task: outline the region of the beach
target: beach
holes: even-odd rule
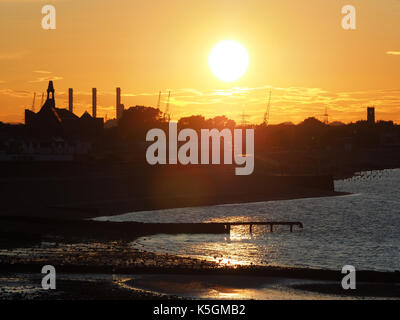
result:
[[[76,233],[67,240],[65,236],[45,234],[46,239],[42,239],[33,246],[29,239],[22,237],[14,241],[2,242],[0,252],[1,288],[0,299],[161,299],[202,297],[215,298],[261,298],[265,299],[265,295],[259,296],[260,283],[267,287],[268,296],[272,299],[309,299],[385,298],[400,298],[399,289],[400,273],[394,272],[358,271],[357,278],[363,289],[357,291],[357,295],[338,289],[342,274],[332,270],[246,265],[232,265],[167,254],[161,254],[135,249],[130,245],[135,236],[118,241],[106,239],[112,235],[105,232],[96,240],[88,240],[87,236],[79,238]],[[58,278],[56,291],[41,290],[40,286],[42,266],[48,264],[56,266]],[[272,284],[279,284],[280,288],[268,288]],[[52,225],[48,220],[46,227],[53,230]],[[197,290],[181,290],[186,287]],[[237,294],[238,289],[242,295]]]
[[[316,243],[326,241],[328,245],[333,241],[326,234],[334,235],[341,232],[350,241],[349,234],[355,237],[356,245],[344,246],[341,250],[361,250],[358,246],[361,234],[372,235],[373,228],[366,233],[365,224],[373,226],[368,220],[357,227],[350,218],[341,215],[338,220],[333,211],[329,214],[316,212],[320,206],[347,209],[358,223],[363,216],[376,222],[375,215],[369,216],[366,212],[354,213],[355,208],[369,199],[375,203],[386,201],[389,194],[382,188],[399,175],[397,170],[384,173],[367,173],[351,177],[337,185],[339,191],[310,190],[291,195],[254,198],[262,202],[256,202],[227,200],[217,205],[193,207],[183,205],[179,208],[150,207],[148,211],[140,211],[141,207],[121,215],[115,215],[117,208],[100,216],[98,211],[87,208],[65,208],[19,209],[12,215],[0,215],[0,264],[2,289],[0,299],[169,299],[173,298],[246,299],[398,299],[400,276],[393,263],[397,259],[385,250],[390,255],[380,256],[373,243],[364,246],[367,251],[360,258],[368,257],[370,253],[376,256],[372,266],[357,269],[357,282],[358,288],[355,292],[342,290],[341,285],[342,273],[335,267],[335,261],[324,261],[328,256],[320,256],[330,247],[308,252],[308,259],[302,259],[308,243],[314,248]],[[296,217],[305,223],[305,231],[296,230],[292,233],[285,229],[270,233],[258,229],[250,239],[247,230],[232,231],[227,241],[226,235],[198,234],[203,224],[209,222],[225,222],[239,219],[270,220],[274,218],[289,219]],[[246,252],[239,250],[240,246],[256,245],[265,241],[277,249],[276,244],[286,244],[277,251],[281,254],[263,257],[263,251],[258,252],[257,259],[247,261]],[[41,290],[41,269],[45,265],[55,265],[57,272],[58,290]],[[365,197],[355,194],[360,186],[370,189],[371,179],[375,179],[374,185],[384,193],[371,196],[373,190],[365,189]],[[206,249],[209,241],[218,241],[211,245],[221,254],[214,257]],[[380,226],[386,228],[385,234],[390,237],[396,226]],[[235,252],[242,256],[236,260],[228,255]],[[325,225],[320,223],[318,214],[324,214]],[[275,260],[280,257],[284,258],[292,252],[291,260]],[[293,253],[292,243],[296,246],[299,255]],[[339,229],[342,224],[354,229]],[[231,247],[236,249],[231,252],[221,253]],[[193,244],[186,250],[186,240]],[[333,250],[329,257],[335,258],[337,254]],[[361,233],[353,232],[355,227],[360,228]],[[375,209],[366,202],[373,214]],[[200,248],[195,244],[199,238]],[[165,246],[162,251],[157,244]],[[394,211],[396,202],[392,202]],[[376,239],[383,245],[382,239]]]

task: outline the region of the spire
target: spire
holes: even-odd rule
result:
[[[47,99],[50,99],[50,93],[52,94],[51,97],[52,100],[54,100],[54,95],[55,89],[54,91],[53,81],[49,81],[49,83],[47,91]]]

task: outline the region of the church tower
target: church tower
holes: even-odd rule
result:
[[[53,81],[49,81],[49,83],[47,91],[47,100],[49,100],[49,99],[54,101],[54,97],[55,89],[54,91]],[[51,97],[50,99],[50,95],[51,93]]]

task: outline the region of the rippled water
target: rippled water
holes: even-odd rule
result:
[[[309,267],[339,270],[346,264],[354,265],[357,269],[391,271],[400,269],[400,169],[361,173],[351,179],[335,181],[335,191],[351,191],[352,195],[335,197],[315,198],[212,206],[137,212],[111,217],[102,217],[97,220],[155,222],[212,222],[243,221],[268,221],[275,220],[300,221],[304,223],[304,229],[289,233],[289,226],[275,227],[273,233],[261,226],[253,227],[253,234],[249,233],[249,227],[233,227],[230,235],[166,235],[162,234],[140,238],[132,244],[136,247],[151,251],[194,256],[223,263],[236,264],[254,264]]]

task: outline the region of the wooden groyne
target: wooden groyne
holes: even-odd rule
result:
[[[232,226],[244,225],[249,227],[252,233],[255,226],[264,227],[269,227],[269,231],[273,231],[274,226],[281,225],[289,225],[291,231],[294,231],[294,227],[303,228],[302,222],[275,221],[255,222],[248,221],[197,223],[152,223],[130,222],[114,222],[68,219],[28,217],[8,216],[0,216],[0,244],[6,248],[10,245],[14,246],[16,242],[18,246],[35,245],[40,243],[43,239],[47,239],[49,234],[55,234],[60,235],[63,239],[76,241],[78,239],[84,242],[88,239],[99,241],[125,241],[129,242],[141,237],[157,234],[230,234]]]
[[[272,221],[268,222],[239,222],[225,223],[225,228],[226,228],[228,232],[230,232],[231,226],[248,225],[249,225],[249,230],[252,234],[253,226],[258,225],[269,226],[270,232],[273,232],[273,227],[276,225],[289,225],[290,227],[290,232],[293,232],[293,228],[294,226],[298,226],[299,228],[303,229],[303,224],[300,222],[293,222],[276,221]]]
[[[267,221],[261,222],[258,221],[254,222],[220,222],[212,223],[214,222],[206,223],[143,223],[140,228],[143,230],[150,230],[154,233],[179,234],[180,233],[185,234],[229,234],[231,230],[232,226],[249,226],[249,232],[252,233],[254,226],[266,226],[270,232],[273,232],[274,226],[285,225],[290,226],[290,232],[293,232],[295,226],[300,227],[298,228],[303,229],[303,223],[297,221],[293,222],[283,221]],[[131,223],[123,223],[126,225]]]

